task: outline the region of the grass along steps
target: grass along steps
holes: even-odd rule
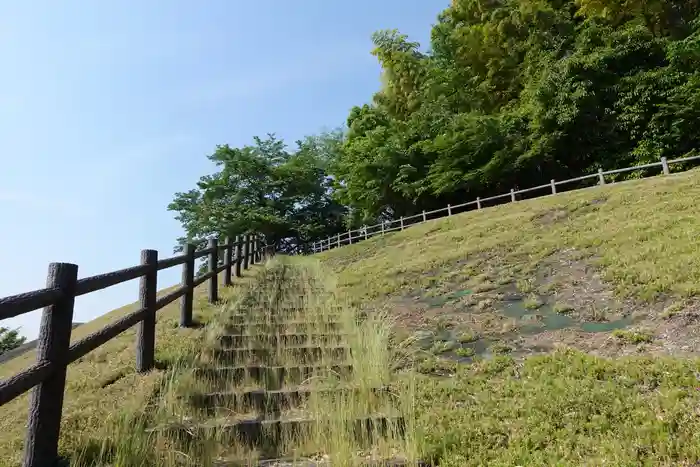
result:
[[[303,386],[289,387],[282,389],[263,389],[233,390],[222,392],[198,393],[191,395],[189,403],[194,407],[210,411],[216,407],[243,406],[250,407],[259,412],[274,413],[300,406],[315,395],[327,398],[336,396],[348,398],[360,396],[364,388],[332,386],[328,388],[321,388],[313,385],[307,387]],[[389,388],[371,388],[372,397],[381,397],[389,393]],[[356,394],[348,394],[352,391]]]
[[[176,387],[172,390],[169,414],[150,424],[146,432],[171,444],[174,449],[201,463],[211,462],[230,465],[252,465],[267,459],[295,458],[301,463],[320,457],[326,460],[318,465],[407,465],[411,452],[408,445],[411,422],[406,417],[406,404],[393,392],[388,351],[388,331],[382,322],[359,322],[353,310],[339,306],[317,273],[304,260],[277,259],[262,273],[256,284],[237,300],[225,306],[193,367],[179,376]]]
[[[207,352],[207,356],[218,362],[231,363],[248,363],[253,364],[289,362],[293,364],[318,364],[326,361],[336,364],[347,361],[350,353],[350,348],[345,345],[327,346],[315,345],[283,346],[263,348],[213,348]]]
[[[257,335],[267,333],[277,334],[300,333],[310,333],[315,332],[326,333],[343,330],[343,322],[331,321],[320,323],[297,321],[291,321],[289,322],[267,323],[258,322],[249,324],[229,324],[224,326],[224,329],[227,334],[246,334]]]
[[[217,337],[218,345],[224,348],[249,348],[266,347],[289,346],[309,344],[316,344],[329,345],[338,344],[346,340],[347,336],[339,332],[335,333],[299,333],[277,334],[230,334]]]
[[[341,365],[315,365],[281,366],[254,365],[236,366],[199,367],[192,370],[192,374],[200,381],[204,381],[205,385],[215,390],[228,387],[258,385],[272,389],[278,388],[287,385],[298,385],[308,380],[322,379],[326,380],[333,378],[340,380],[346,380],[352,377],[352,364],[345,364]]]

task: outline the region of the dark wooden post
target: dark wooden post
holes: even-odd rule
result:
[[[138,324],[137,331],[137,338],[136,367],[138,372],[142,373],[150,371],[154,367],[155,351],[156,300],[157,288],[157,272],[158,252],[155,250],[141,250],[141,265],[149,265],[149,269],[140,279],[139,291],[140,307],[146,310],[142,321]]]
[[[253,234],[252,239],[252,245],[253,243],[251,258],[251,264],[256,264],[258,261],[258,241],[257,234]]]
[[[250,236],[251,235],[247,234],[244,237],[243,246],[244,244],[243,259],[243,270],[247,270],[249,266],[250,244]]]
[[[68,351],[70,343],[75,297],[75,286],[77,279],[78,265],[66,263],[51,263],[48,270],[47,281],[47,288],[60,288],[63,292],[63,296],[53,304],[43,310],[37,347],[37,362],[50,362],[53,370],[50,376],[32,389],[27,432],[25,441],[23,467],[41,467],[54,464],[57,460],[61,418],[65,387]]]
[[[235,272],[235,276],[240,278],[241,276],[242,257],[243,243],[242,237],[238,235],[235,237],[236,245],[236,251],[235,255],[236,257]]]
[[[226,237],[226,245],[224,263],[225,261],[226,266],[224,270],[224,286],[232,286],[232,276],[233,254],[233,246],[231,237]]]
[[[208,297],[209,303],[216,303],[218,300],[218,274],[215,274],[218,264],[218,242],[216,238],[209,239],[208,248],[210,249],[208,265],[208,272],[213,274],[209,280]]]
[[[192,325],[193,305],[193,291],[195,268],[195,245],[191,244],[187,244],[184,251],[187,258],[183,264],[182,277],[182,286],[186,287],[186,291],[180,299],[180,327],[188,327]]]

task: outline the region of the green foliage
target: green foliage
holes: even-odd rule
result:
[[[342,230],[345,209],[331,198],[327,167],[335,156],[340,135],[331,133],[298,141],[296,151],[288,152],[284,142],[269,134],[266,139],[254,138],[254,145],[236,149],[226,145],[219,146],[209,158],[219,169],[216,173],[201,177],[195,189],[177,194],[168,209],[178,213],[176,217],[182,224],[186,232],[186,237],[180,238],[178,252],[187,241],[202,246],[210,236],[226,237],[254,232],[263,233],[269,243],[275,243],[282,249],[304,248],[310,240]]]
[[[609,169],[693,154],[699,142],[691,127],[698,117],[700,102],[698,95],[700,49],[697,1],[669,2],[650,0],[456,0],[439,16],[431,34],[430,53],[419,52],[419,45],[396,31],[383,31],[374,35],[374,53],[384,70],[381,89],[375,94],[373,104],[352,109],[340,158],[333,166],[338,199],[353,209],[355,217],[363,221],[409,214],[507,190],[520,184],[530,186],[596,171],[599,167]]]
[[[249,230],[261,231],[275,239],[292,238],[295,245],[320,239],[346,228],[414,214],[504,192],[595,172],[600,168],[607,170],[697,154],[700,136],[694,127],[700,116],[700,0],[669,2],[658,0],[455,0],[438,16],[427,51],[395,29],[375,32],[373,54],[382,66],[381,84],[371,103],[351,108],[344,132],[306,139],[290,154],[274,136],[239,149],[222,146],[210,157],[223,171],[201,179],[196,190],[178,194],[170,209],[177,211],[191,241],[216,233],[233,234]],[[643,170],[614,177],[643,176]]]
[[[20,346],[25,343],[26,339],[25,337],[19,335],[19,332],[16,330],[11,330],[5,327],[0,327],[0,355],[1,355]]]

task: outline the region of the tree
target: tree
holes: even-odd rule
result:
[[[5,327],[0,327],[0,355],[1,355],[20,346],[25,343],[26,339],[25,337],[19,335],[18,330],[11,330]]]
[[[222,170],[201,180],[193,191],[177,194],[170,208],[176,211],[188,235],[179,241],[205,242],[210,235],[233,235],[250,231],[261,232],[291,250],[351,228],[506,192],[511,188],[548,184],[551,179],[571,178],[596,171],[697,154],[700,137],[695,127],[700,115],[700,0],[454,0],[438,15],[427,50],[395,29],[375,32],[372,52],[382,68],[381,79],[370,103],[351,108],[344,131],[305,138],[292,151],[272,136],[239,149],[221,145],[210,157]]]
[[[415,213],[505,191],[515,186],[545,184],[551,179],[570,178],[602,168],[609,169],[691,154],[700,142],[692,128],[700,113],[700,40],[697,32],[700,1],[663,2],[659,0],[453,0],[432,29],[430,52],[419,52],[419,46],[396,30],[375,33],[373,51],[383,70],[381,84],[371,104],[353,108],[347,120],[348,129],[340,156],[332,168],[339,200],[349,208],[355,223]]]
[[[168,209],[178,213],[176,217],[182,224],[187,234],[178,240],[176,251],[180,251],[185,243],[190,242],[203,246],[210,237],[231,237],[248,233],[262,233],[269,243],[274,243],[283,250],[305,249],[315,238],[343,231],[343,220],[346,210],[332,199],[331,183],[326,170],[335,157],[343,134],[332,132],[298,141],[295,152],[288,152],[284,143],[271,134],[265,139],[255,137],[253,145],[236,148],[221,144],[209,158],[220,170],[212,174],[201,177],[195,189],[176,194]]]

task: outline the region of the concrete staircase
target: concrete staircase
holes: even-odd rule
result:
[[[287,266],[279,266],[263,273],[258,287],[222,317],[221,330],[203,354],[193,376],[204,389],[187,394],[187,406],[200,415],[195,422],[168,426],[168,437],[188,452],[196,452],[198,447],[217,445],[215,465],[238,466],[325,466],[334,465],[399,466],[410,464],[394,456],[376,455],[376,447],[391,439],[401,439],[405,434],[405,420],[394,408],[395,397],[386,385],[372,383],[357,372],[356,364],[362,350],[357,343],[356,317],[341,307],[315,303],[314,297],[324,294]],[[332,451],[339,449],[347,453],[343,459]],[[347,450],[355,450],[353,460],[348,459]]]

